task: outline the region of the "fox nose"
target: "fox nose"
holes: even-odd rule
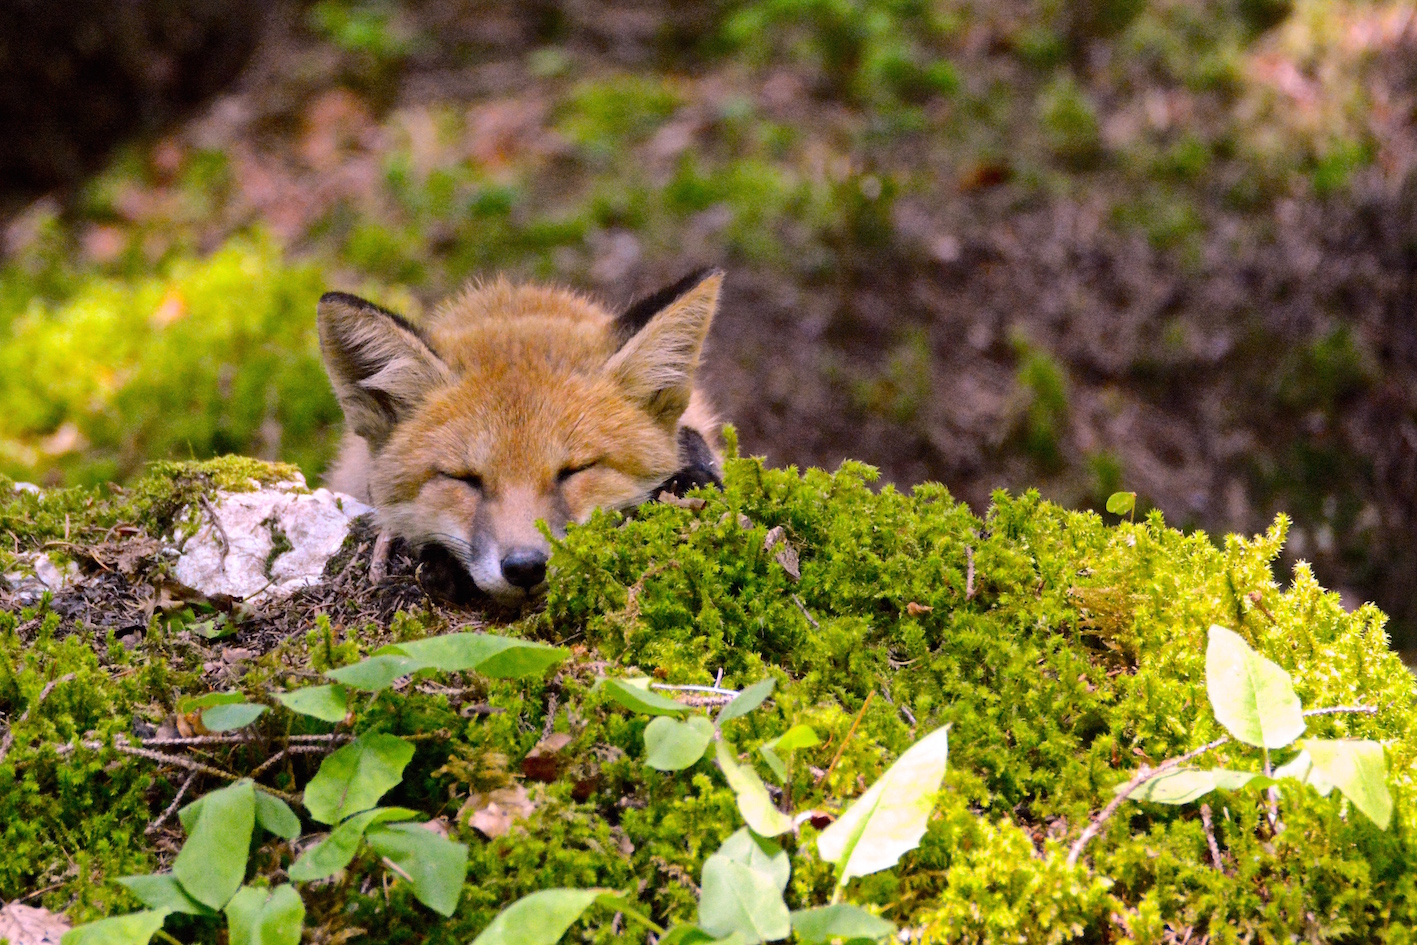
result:
[[[547,554],[541,550],[523,548],[513,550],[501,559],[500,565],[503,577],[512,585],[528,591],[541,584],[546,576]]]

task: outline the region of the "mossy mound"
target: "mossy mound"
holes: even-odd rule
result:
[[[602,514],[557,546],[547,608],[503,630],[569,646],[575,656],[545,681],[493,681],[467,674],[415,680],[361,701],[347,725],[420,739],[404,781],[386,801],[445,818],[472,853],[459,911],[445,922],[418,906],[401,883],[382,884],[367,853],[336,881],[302,887],[310,926],[331,937],[362,928],[379,941],[466,941],[514,898],[550,885],[628,889],[659,922],[694,919],[696,878],[706,856],[741,825],[733,795],[709,760],[674,775],[643,766],[645,722],[591,688],[597,676],[638,670],[670,683],[742,686],[771,674],[779,683],[769,704],[725,727],[745,756],[795,723],[814,726],[824,744],[796,752],[782,792],[795,810],[837,809],[923,734],[951,722],[949,774],[924,843],[896,868],[853,882],[847,896],[936,941],[1169,941],[1188,929],[1216,940],[1406,940],[1417,915],[1410,770],[1417,744],[1414,680],[1386,646],[1382,614],[1370,606],[1349,614],[1302,566],[1283,589],[1271,573],[1286,523],[1255,539],[1227,538],[1223,548],[1166,527],[1159,516],[1115,525],[1026,496],[999,495],[981,520],[937,486],[871,491],[872,470],[848,464],[835,474],[767,469],[755,460],[730,460],[724,492],[645,508],[628,521]],[[80,920],[135,905],[110,879],[169,863],[182,836],[170,821],[147,832],[188,773],[114,748],[115,732],[139,735],[174,715],[177,698],[213,689],[212,647],[251,649],[270,636],[249,616],[228,639],[209,645],[158,606],[141,640],[102,640],[44,609],[0,612],[0,711],[21,723],[0,774],[0,899],[31,893]],[[1128,773],[1199,746],[1221,735],[1205,694],[1205,638],[1212,622],[1230,627],[1291,672],[1305,707],[1371,705],[1377,713],[1310,717],[1310,734],[1383,740],[1397,814],[1384,832],[1342,800],[1295,785],[1283,788],[1276,831],[1255,793],[1217,793],[1208,798],[1220,860],[1214,862],[1198,807],[1125,803],[1074,868],[1067,849]],[[246,658],[224,678],[274,708],[253,725],[254,741],[205,748],[208,763],[250,775],[289,733],[319,733],[331,727],[284,711],[269,696],[390,642],[441,632],[470,618],[430,602],[387,623],[363,622],[324,605],[297,616],[306,632]],[[135,514],[138,528],[152,527],[130,499],[66,493],[0,499],[0,522],[23,552],[52,539],[68,513],[70,530]],[[526,754],[550,732],[571,735],[547,784],[529,782],[531,813],[493,840],[469,825],[479,796],[513,784]],[[825,902],[833,881],[808,823],[786,841],[793,860],[792,906]],[[300,754],[260,772],[263,785],[298,793],[319,761]],[[257,876],[280,879],[296,850],[270,838],[251,857]],[[598,942],[644,940],[636,927],[591,920],[583,935]],[[168,928],[185,940],[215,941],[219,922],[187,918]],[[1256,769],[1257,753],[1230,744],[1205,763]],[[154,496],[172,488],[174,469],[159,470],[139,488]],[[39,702],[46,681],[75,673]],[[134,583],[160,581],[160,563]]]

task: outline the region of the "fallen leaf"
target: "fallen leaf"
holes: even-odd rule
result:
[[[791,544],[784,542],[781,548],[775,557],[777,562],[794,582],[800,581],[800,570],[798,554]]]
[[[933,606],[923,605],[913,601],[908,603],[906,608],[909,615],[914,616],[919,616],[933,611]]]
[[[28,906],[13,902],[0,909],[0,940],[8,939],[11,945],[60,945],[62,937],[70,928],[68,921],[61,915],[54,914],[43,908]]]
[[[554,782],[559,777],[562,760],[559,756],[560,752],[573,741],[573,736],[566,733],[554,733],[538,743],[524,759],[521,766],[522,774],[531,780],[547,783]]]
[[[459,812],[457,819],[461,820],[465,813],[472,811],[467,823],[490,839],[502,836],[508,833],[515,822],[529,817],[534,811],[536,806],[531,800],[526,788],[522,784],[485,793],[472,794]]]

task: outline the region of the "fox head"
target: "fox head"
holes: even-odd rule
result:
[[[640,302],[616,318],[574,292],[498,282],[470,289],[438,310],[423,330],[384,309],[351,295],[330,292],[319,300],[318,319],[322,354],[350,431],[368,446],[367,487],[382,529],[419,547],[442,545],[481,590],[509,603],[542,591],[550,545],[536,524],[540,520],[559,536],[569,522],[583,522],[595,508],[625,509],[637,505],[680,467],[681,424],[695,397],[694,377],[718,299],[723,273],[714,270],[690,277]]]

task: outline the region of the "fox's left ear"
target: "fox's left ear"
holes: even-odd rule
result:
[[[644,405],[659,423],[672,429],[688,405],[701,352],[717,305],[724,273],[717,268],[696,272],[677,283],[634,304],[616,320],[616,328],[626,340],[607,364],[607,370],[632,398]]]

